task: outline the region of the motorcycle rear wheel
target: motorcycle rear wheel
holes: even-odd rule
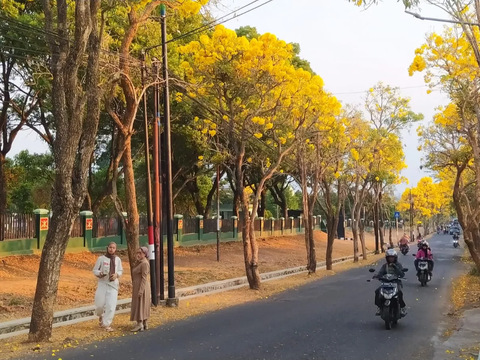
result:
[[[387,330],[391,330],[392,328],[392,323],[390,313],[390,308],[388,307],[384,307],[383,310],[383,315],[382,317],[385,323],[385,329]]]

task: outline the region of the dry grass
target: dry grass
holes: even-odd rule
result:
[[[453,306],[454,313],[457,315],[462,313],[466,310],[480,307],[480,275],[466,249],[464,256],[462,257],[462,261],[471,267],[469,272],[454,280],[451,297]]]
[[[315,280],[356,267],[367,265],[381,259],[383,254],[372,256],[367,260],[355,264],[350,262],[336,265],[334,271],[319,270],[316,274],[310,276],[302,274],[263,284],[261,290],[254,291],[244,288],[194,299],[181,301],[179,308],[174,309],[168,308],[158,308],[152,309],[152,315],[150,321],[151,327],[159,327],[172,322],[207,313],[244,303],[254,301],[263,301],[274,295],[289,289],[293,289]],[[0,341],[0,360],[13,358],[35,352],[39,352],[50,358],[61,358],[62,351],[67,348],[84,346],[89,343],[101,341],[111,337],[122,337],[129,333],[130,324],[129,319],[129,314],[123,314],[115,317],[114,324],[116,331],[112,333],[107,333],[98,328],[97,320],[55,329],[50,344],[32,344],[26,342],[27,336],[20,336],[13,339]]]
[[[216,262],[216,245],[175,249],[175,275],[176,287],[179,288],[237,277],[244,276],[243,250],[241,242],[221,243],[221,262]],[[35,255],[27,256],[13,256],[0,259],[0,322],[18,318],[30,316],[31,306],[35,290],[39,260],[39,256]],[[91,272],[98,255],[88,252],[66,254],[62,267],[57,300],[56,310],[63,310],[92,304],[96,287],[96,281]],[[259,247],[259,268],[262,273],[277,270],[304,265],[306,261],[306,255],[303,235],[295,236],[281,236],[258,239]],[[120,252],[124,269],[124,275],[121,280],[119,298],[129,298],[131,294],[131,287],[130,270],[127,257],[125,252]],[[334,245],[333,258],[353,255],[353,242],[337,240]],[[325,260],[326,234],[316,230],[315,236],[318,261]],[[367,234],[367,248],[374,249],[374,240],[372,235]]]

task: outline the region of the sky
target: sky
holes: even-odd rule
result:
[[[435,32],[440,33],[444,24],[419,20],[405,13],[403,5],[395,0],[384,0],[378,5],[365,10],[357,7],[345,0],[273,0],[266,5],[225,23],[226,27],[234,29],[247,25],[256,27],[259,33],[269,32],[286,41],[299,43],[301,48],[301,57],[309,61],[314,71],[324,79],[326,89],[335,95],[342,103],[361,104],[366,91],[379,81],[389,85],[401,88],[402,96],[411,98],[412,110],[425,116],[423,123],[413,125],[411,129],[402,133],[405,154],[408,167],[402,175],[409,179],[409,184],[397,185],[396,194],[400,195],[407,186],[414,186],[423,177],[429,175],[420,169],[422,154],[416,150],[420,142],[416,134],[416,128],[431,121],[435,108],[448,102],[447,96],[437,90],[427,95],[422,75],[417,73],[410,78],[408,68],[413,59],[415,49],[423,44],[427,33]],[[31,152],[45,152],[48,148],[32,130],[25,130],[20,133],[14,143],[9,156],[13,156],[22,150],[27,149]],[[221,4],[213,11],[215,15],[222,16],[253,1],[251,0],[221,0]],[[448,18],[446,14],[434,7],[423,6],[418,12],[427,17]],[[254,7],[266,0],[260,0]]]

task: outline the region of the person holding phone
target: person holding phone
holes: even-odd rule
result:
[[[99,318],[99,326],[104,328],[108,332],[114,331],[111,326],[115,314],[118,296],[119,284],[119,278],[123,273],[123,269],[121,259],[115,255],[117,246],[115,242],[112,242],[108,245],[106,254],[103,255],[98,258],[92,273],[98,278],[98,284],[95,296],[95,301],[96,313]]]

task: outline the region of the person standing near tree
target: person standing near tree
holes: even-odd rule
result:
[[[150,267],[148,259],[149,255],[147,247],[141,247],[137,252],[136,256],[138,261],[137,265],[133,269],[132,276],[133,289],[131,307],[131,316],[130,321],[135,321],[136,323],[131,331],[134,332],[146,330],[148,329],[148,325],[147,321],[150,316],[151,302],[151,291],[148,280],[148,277],[150,273]]]
[[[99,257],[93,270],[94,275],[98,278],[98,285],[95,297],[95,303],[96,313],[99,318],[99,326],[105,328],[105,330],[109,332],[113,331],[111,325],[115,314],[118,296],[119,284],[119,278],[123,273],[123,269],[121,259],[115,255],[117,246],[115,242],[112,242],[108,245],[106,254]]]

